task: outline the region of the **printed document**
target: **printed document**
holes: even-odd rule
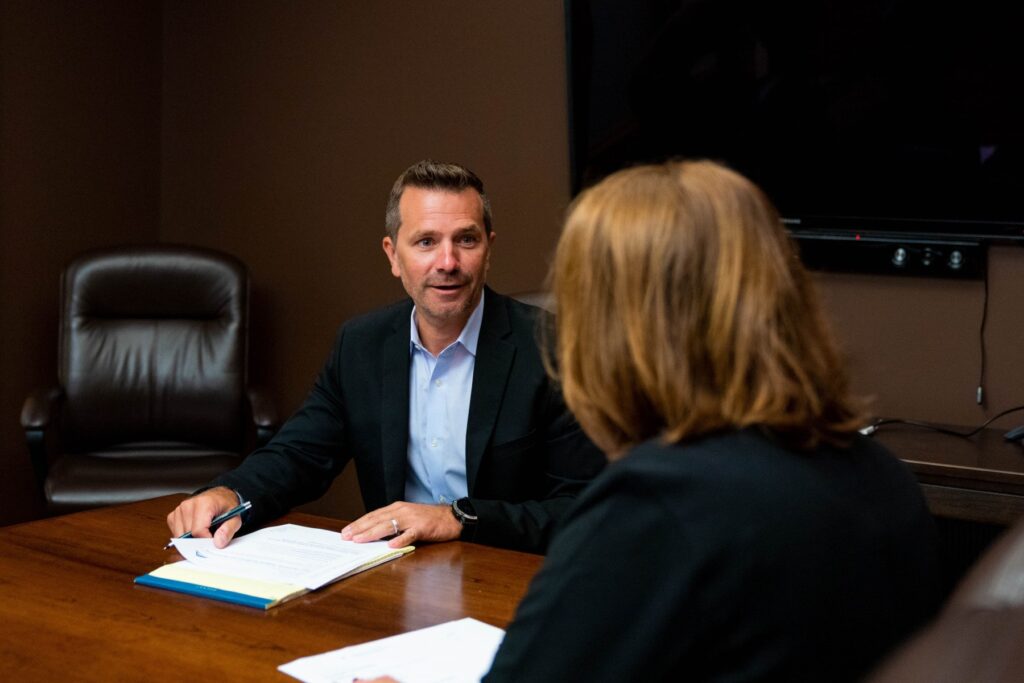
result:
[[[313,656],[301,658],[280,666],[279,670],[306,683],[332,683],[343,681],[347,683],[355,678],[372,678],[388,675],[403,683],[477,683],[489,669],[495,654],[504,636],[504,630],[470,618],[466,618]]]
[[[313,528],[292,524],[286,524],[265,528],[235,539],[224,549],[215,548],[211,539],[174,539],[173,544],[178,551],[193,567],[209,572],[240,578],[297,585],[314,590],[368,564],[376,563],[402,553],[399,549],[390,549],[385,541],[358,543],[342,540],[339,532]]]

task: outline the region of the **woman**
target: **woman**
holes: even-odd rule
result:
[[[933,525],[917,484],[902,463],[856,430],[863,422],[811,286],[775,210],[760,190],[740,175],[711,162],[683,162],[623,170],[583,193],[571,207],[553,266],[553,289],[557,305],[557,365],[566,400],[586,432],[614,461],[578,500],[520,607],[485,681],[778,680],[836,681],[856,679],[935,610],[937,585]]]

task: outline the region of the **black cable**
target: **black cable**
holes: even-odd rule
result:
[[[983,284],[984,283],[983,305],[982,314],[979,332],[980,352],[980,365],[979,378],[976,393],[976,401],[978,405],[982,405],[984,401],[984,383],[986,367],[986,354],[985,335],[989,295],[989,270],[986,263],[984,270]]]
[[[994,421],[1008,414],[1019,411],[1024,410],[1024,404],[1005,410],[995,415],[973,430],[966,432],[961,432],[925,422],[903,419],[893,418],[879,419],[860,431],[864,434],[869,435],[874,433],[880,427],[891,424],[902,424],[922,428],[956,437],[967,438],[973,437]]]

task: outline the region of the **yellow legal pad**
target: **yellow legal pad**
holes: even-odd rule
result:
[[[190,561],[180,561],[164,565],[144,575],[134,578],[136,584],[164,589],[262,609],[268,609],[312,590],[301,583],[290,583],[238,576],[205,570]],[[413,545],[371,555],[362,563],[335,576],[328,574],[327,579],[311,585],[316,586],[335,582],[397,558],[414,551]]]

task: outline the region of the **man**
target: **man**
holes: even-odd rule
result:
[[[210,487],[180,504],[166,519],[174,537],[191,530],[195,537],[209,537],[210,519],[248,499],[252,504],[245,526],[255,526],[323,494],[348,461],[353,460],[368,513],[343,529],[342,538],[362,542],[389,537],[394,548],[420,541],[464,540],[542,552],[554,527],[581,488],[604,465],[604,458],[582,433],[545,374],[536,340],[537,309],[499,295],[485,286],[493,233],[489,204],[479,177],[461,166],[424,161],[411,166],[396,181],[389,196],[383,250],[411,299],[354,319],[341,328],[334,347],[307,400],[267,446],[254,452],[235,470],[216,478]],[[214,535],[215,546],[224,547],[243,524],[237,517],[222,524]]]

